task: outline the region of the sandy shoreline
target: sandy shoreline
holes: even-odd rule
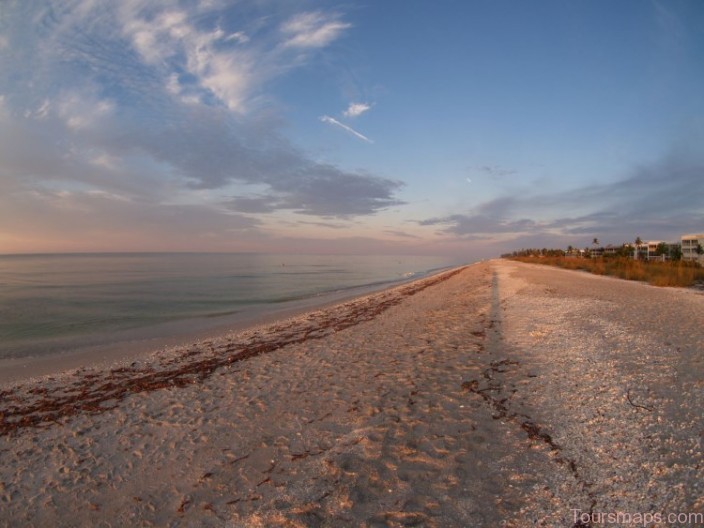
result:
[[[500,526],[576,526],[574,512],[701,512],[704,508],[704,487],[700,478],[704,432],[703,336],[704,296],[503,261],[494,261],[470,266],[244,333],[161,354],[114,371],[92,370],[4,389],[1,395],[0,526]]]
[[[0,359],[0,387],[60,374],[66,371],[87,367],[101,370],[125,367],[134,361],[138,361],[165,349],[177,350],[199,342],[217,340],[257,327],[263,327],[313,311],[324,310],[345,302],[397,287],[415,281],[402,281],[390,286],[369,285],[350,288],[340,291],[326,292],[317,296],[284,303],[280,306],[251,306],[245,311],[232,315],[175,321],[164,323],[155,328],[150,327],[118,332],[112,342],[93,344],[70,341],[64,345],[64,351],[43,356]],[[55,340],[48,340],[47,348],[55,347]]]
[[[58,419],[85,410],[98,412],[110,407],[114,402],[134,393],[147,392],[173,386],[180,387],[206,379],[218,369],[287,346],[323,338],[331,334],[370,320],[407,297],[450,278],[465,268],[457,268],[433,276],[354,299],[345,303],[326,306],[282,319],[277,319],[275,323],[252,326],[187,346],[177,346],[162,348],[145,355],[128,357],[127,363],[112,364],[107,367],[99,363],[72,369],[64,369],[51,374],[13,381],[0,386],[0,396],[22,402],[22,407],[6,406],[0,421],[0,434]],[[24,394],[41,394],[41,399],[20,397]],[[106,401],[111,403],[108,407],[100,406]]]

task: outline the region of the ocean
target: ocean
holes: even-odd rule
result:
[[[141,339],[165,337],[198,329],[202,330],[308,303],[312,305],[334,295],[363,293],[370,289],[419,278],[457,263],[442,257],[277,255],[264,254],[132,253],[113,254],[0,255],[0,360],[42,357],[64,353],[87,346],[97,346]]]

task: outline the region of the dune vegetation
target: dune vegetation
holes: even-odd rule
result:
[[[691,287],[700,284],[704,284],[704,268],[695,262],[679,261],[653,261],[635,260],[627,257],[605,258],[579,258],[559,256],[517,256],[510,259],[523,262],[550,265],[568,269],[587,271],[594,274],[613,276],[628,280],[644,281],[652,285],[659,286]]]

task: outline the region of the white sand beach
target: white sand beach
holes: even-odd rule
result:
[[[677,514],[704,512],[704,482],[701,478],[704,418],[704,295],[695,291],[655,287],[582,273],[505,261],[491,261],[472,265],[265,326],[154,353],[115,369],[91,368],[3,386],[0,390],[0,526],[202,526],[225,527],[278,526],[589,526],[577,516],[613,512]]]

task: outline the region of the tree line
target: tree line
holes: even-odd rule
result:
[[[628,257],[645,258],[642,251],[643,243],[640,237],[636,237],[634,244],[625,243],[620,246],[601,247],[597,238],[593,239],[592,246],[581,249],[576,248],[571,245],[566,249],[544,248],[525,248],[501,255],[502,258],[529,257],[580,257],[589,258],[596,256],[607,258],[614,257]],[[677,261],[682,260],[682,251],[679,243],[669,244],[662,242],[657,245],[655,251],[650,255],[665,256],[668,260]],[[700,243],[695,251],[700,255],[704,254],[704,249]],[[640,248],[636,252],[635,248]]]

